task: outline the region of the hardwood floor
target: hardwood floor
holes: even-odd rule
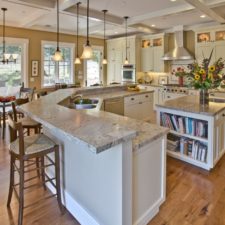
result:
[[[225,157],[223,157],[214,170],[210,173],[206,171],[177,160],[170,158],[167,161],[167,195],[166,202],[161,206],[159,214],[147,225],[225,225]],[[61,216],[56,199],[53,198],[43,202],[40,202],[37,206],[25,209],[24,218],[24,225],[80,225],[68,212]],[[0,225],[17,225],[18,202],[13,194],[11,206],[11,211],[7,210],[6,204],[8,192],[9,172],[9,164],[8,141],[0,141]],[[25,203],[29,203],[46,195],[41,186],[38,190],[30,191],[25,195]]]

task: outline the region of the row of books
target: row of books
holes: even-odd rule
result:
[[[172,130],[173,130],[182,134],[188,134],[194,136],[202,137],[203,138],[207,138],[208,136],[208,123],[205,121],[203,121],[187,117],[184,117],[170,114],[166,113],[161,113],[161,125],[169,128]]]
[[[201,162],[206,162],[207,154],[207,146],[204,144],[198,141],[187,138],[181,137],[180,140],[180,153],[188,156],[196,160],[203,161]]]

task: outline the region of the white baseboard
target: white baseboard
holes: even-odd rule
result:
[[[72,198],[70,194],[65,191],[64,191],[62,195],[62,202],[63,204],[66,208],[74,217],[81,225],[100,225],[82,206],[73,198]],[[46,184],[46,185],[52,193],[56,193],[55,190],[55,188],[49,183]]]
[[[159,200],[155,202],[155,204],[151,207],[139,218],[137,218],[139,219],[132,224],[134,225],[147,225],[152,218],[159,212],[159,208],[160,206],[164,201],[164,199],[160,198]]]

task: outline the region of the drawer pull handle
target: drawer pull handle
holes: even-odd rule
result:
[[[146,95],[145,97],[148,98],[150,96]]]
[[[131,100],[136,100],[133,98],[131,98]]]
[[[142,104],[142,102],[139,102],[139,104]]]
[[[225,113],[223,113],[222,116],[225,117]]]

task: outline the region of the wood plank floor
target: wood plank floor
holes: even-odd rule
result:
[[[167,163],[167,197],[166,202],[160,207],[160,213],[147,225],[225,225],[225,157],[223,157],[213,171],[209,172],[171,158],[168,158]],[[61,215],[58,208],[56,198],[51,199],[43,202],[32,208],[25,209],[24,218],[24,225],[80,225],[67,211],[64,215]],[[11,211],[7,209],[6,204],[8,191],[9,173],[9,166],[8,141],[2,141],[2,138],[0,141],[0,225],[17,225],[18,203],[14,196],[11,205]],[[41,188],[36,189],[27,193],[25,200],[28,203],[47,194]]]

